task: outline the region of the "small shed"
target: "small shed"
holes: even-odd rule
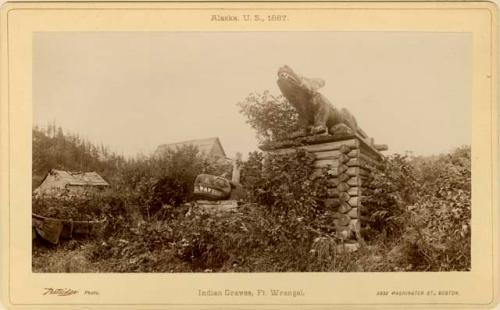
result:
[[[45,177],[39,187],[34,192],[35,195],[52,196],[58,196],[65,193],[71,196],[76,196],[91,192],[98,192],[110,186],[109,183],[104,180],[97,172],[74,172],[52,169]]]
[[[211,158],[216,159],[227,159],[226,155],[221,143],[218,137],[212,137],[210,138],[198,139],[179,142],[168,144],[164,144],[157,147],[156,154],[159,155],[163,153],[168,150],[176,150],[185,146],[189,146],[189,145],[197,147],[200,152],[206,155]]]

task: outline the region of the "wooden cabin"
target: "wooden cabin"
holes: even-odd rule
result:
[[[103,179],[97,172],[74,172],[52,169],[45,177],[39,187],[35,189],[34,194],[38,196],[42,196],[57,197],[62,195],[75,196],[79,196],[88,193],[95,193],[101,191],[110,186],[108,182]]]
[[[204,154],[210,158],[218,160],[226,160],[227,158],[226,154],[218,137],[210,137],[212,138],[207,138],[192,140],[160,145],[157,149],[155,153],[156,155],[160,155],[168,150],[174,151],[183,147],[188,146],[196,146],[200,153]]]

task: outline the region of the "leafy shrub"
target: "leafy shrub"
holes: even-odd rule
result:
[[[415,267],[424,270],[446,271],[451,270],[470,270],[471,239],[470,230],[471,208],[471,174],[470,147],[461,147],[446,155],[438,156],[417,165],[420,171],[419,180],[422,184],[422,190],[419,194],[419,198],[414,207],[410,209],[411,229],[417,237],[414,243],[422,258],[421,264]]]
[[[122,194],[114,189],[110,189],[99,193],[92,193],[80,196],[62,196],[54,197],[34,196],[32,199],[32,212],[41,216],[64,220],[83,221],[105,221],[106,224],[103,232],[104,236],[120,234],[124,228],[130,226],[131,223],[137,221],[139,217],[138,208],[134,205],[129,204],[123,197]]]
[[[282,95],[276,96],[271,95],[267,90],[261,94],[255,93],[250,93],[243,102],[238,103],[241,113],[247,117],[247,122],[257,133],[257,137],[261,142],[273,140],[278,140],[284,138],[290,133],[298,129],[298,115],[296,111]]]
[[[88,241],[75,248],[63,245],[48,250],[42,247],[34,247],[33,267],[35,272],[200,272],[265,272],[316,271],[353,271],[356,263],[357,254],[338,255],[336,248],[336,239],[319,232],[302,218],[291,214],[277,216],[264,206],[250,204],[239,207],[235,212],[212,213],[194,207],[187,214],[179,213],[168,221],[151,220],[124,227],[119,234],[107,236],[103,242]],[[62,260],[74,255],[81,258],[68,268]]]
[[[61,195],[56,197],[48,196],[32,196],[32,212],[42,216],[59,219],[86,220],[95,220],[102,219],[108,216],[124,215],[128,212],[125,208],[125,204],[118,193],[109,190],[99,193],[93,193],[77,196]]]
[[[109,236],[103,244],[88,246],[87,258],[102,272],[219,272],[224,271],[247,272],[321,271],[349,270],[353,263],[336,253],[336,240],[314,229],[309,222],[300,217],[290,214],[277,216],[264,206],[249,203],[232,212],[214,212],[194,207],[187,213],[179,213],[168,221],[152,221],[140,223],[122,231],[119,235]],[[326,256],[323,247],[328,249]],[[328,240],[319,243],[318,240]]]
[[[216,214],[195,208],[182,220],[175,220],[170,223],[174,241],[173,246],[176,256],[190,265],[193,271],[209,270],[214,271],[259,271],[264,272],[303,271],[320,270],[321,264],[310,264],[316,259],[310,253],[311,247],[315,238],[318,237],[318,232],[311,228],[308,223],[301,218],[291,214],[278,216],[262,205],[251,204],[240,208],[235,212],[220,213]]]
[[[388,158],[381,169],[372,175],[370,184],[371,194],[365,199],[364,204],[371,215],[372,237],[376,238],[377,233],[386,233],[385,242],[391,242],[394,246],[391,252],[398,270],[431,270],[436,271],[459,270],[470,270],[470,233],[471,203],[470,201],[471,178],[470,147],[461,147],[448,154],[436,156],[407,158],[407,156],[395,155]]]
[[[262,152],[255,151],[248,154],[248,160],[241,162],[241,173],[240,182],[244,189],[247,195],[247,199],[251,200],[256,201],[255,193],[257,193],[258,186],[261,186],[262,180],[263,165],[264,155]]]
[[[137,158],[129,159],[128,162],[117,172],[117,181],[113,184],[122,194],[129,203],[140,206],[144,205],[149,201],[152,194],[152,189],[156,180],[153,177],[153,171],[150,158],[142,156]]]
[[[192,192],[195,179],[197,175],[204,171],[205,163],[204,159],[196,147],[188,145],[174,150],[169,149],[152,161],[152,166],[153,178],[157,180],[153,187],[153,191],[149,205],[152,207],[160,207],[165,204],[176,206],[188,200]]]
[[[244,163],[242,170],[243,179],[242,184],[248,191],[250,200],[269,207],[272,212],[279,214],[286,214],[292,212],[298,216],[314,216],[322,211],[323,205],[320,200],[326,195],[327,186],[326,181],[326,176],[319,176],[313,179],[313,174],[314,170],[313,163],[315,159],[314,155],[302,149],[299,149],[293,152],[285,154],[268,154],[266,158],[261,154],[257,153],[251,153],[247,162]]]
[[[406,207],[415,203],[417,198],[419,183],[417,180],[415,169],[411,164],[406,155],[395,154],[385,159],[381,167],[373,171],[368,182],[366,194],[363,200],[363,204],[364,212],[370,215],[370,227],[376,231],[389,235],[389,237],[398,236],[405,230],[406,211]]]
[[[121,187],[123,191],[132,195],[130,199],[135,204],[139,205],[142,214],[149,218],[155,216],[159,218],[164,218],[170,215],[172,210],[191,199],[195,179],[198,174],[205,173],[219,175],[229,175],[232,169],[231,164],[222,160],[211,159],[204,154],[200,153],[197,147],[191,145],[187,145],[174,149],[167,149],[163,153],[147,158],[139,159],[129,165],[128,169],[123,169]]]

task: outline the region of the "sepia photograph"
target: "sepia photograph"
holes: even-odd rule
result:
[[[264,33],[192,32],[145,32],[91,33],[39,32],[33,37],[32,229],[32,272],[331,272],[460,271],[471,270],[471,38],[469,34],[365,32],[268,32]]]
[[[104,308],[147,309],[278,309],[495,308],[499,301],[498,119],[498,15],[495,3],[481,2],[176,2],[10,2],[0,7],[0,309]]]

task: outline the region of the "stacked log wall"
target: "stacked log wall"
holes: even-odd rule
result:
[[[282,153],[293,152],[299,147],[315,155],[313,178],[324,175],[326,172],[328,185],[327,196],[324,200],[325,206],[334,212],[334,218],[333,223],[338,236],[348,243],[355,243],[361,241],[360,231],[363,219],[363,210],[362,201],[363,193],[367,191],[366,183],[372,170],[380,164],[383,158],[381,154],[373,147],[358,137],[343,140],[327,142],[273,150],[271,153]]]

